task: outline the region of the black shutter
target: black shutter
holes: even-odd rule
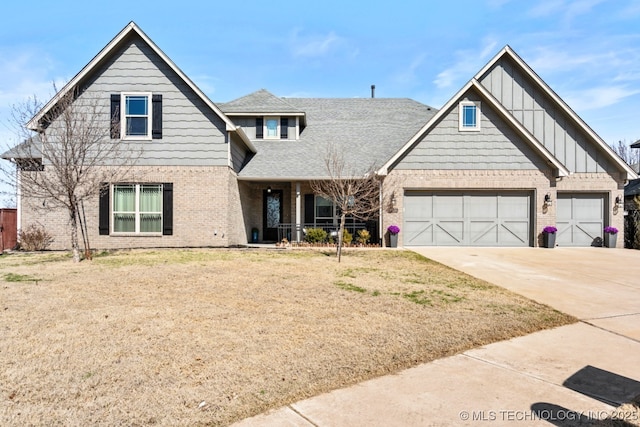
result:
[[[264,121],[262,117],[258,117],[260,118],[256,118],[256,139],[263,139],[263,131]]]
[[[99,195],[99,235],[109,235],[110,223],[110,200],[109,183],[101,183],[101,187]]]
[[[110,134],[111,139],[120,139],[120,94],[111,94],[111,105],[110,112],[111,116],[110,121],[111,125]]]
[[[162,94],[152,94],[152,139],[162,139]]]
[[[164,183],[163,186],[163,235],[173,235],[173,183]]]
[[[315,215],[315,198],[314,194],[306,194],[304,197],[304,219],[305,225],[314,223]]]
[[[285,117],[280,119],[280,135],[281,139],[288,139],[288,118]]]

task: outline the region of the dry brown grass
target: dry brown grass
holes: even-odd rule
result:
[[[331,253],[314,250],[151,250],[117,252],[96,257],[93,261],[74,264],[63,254],[17,254],[0,257],[0,425],[95,425],[222,425],[313,395],[492,342],[574,321],[568,316],[408,252],[383,250],[346,251],[339,265]]]

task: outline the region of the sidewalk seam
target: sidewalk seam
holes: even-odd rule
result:
[[[583,319],[583,321],[594,320],[598,320],[607,319],[624,317],[629,316],[635,316],[640,315],[640,312],[636,312],[638,313],[632,313],[616,315],[606,316],[593,318]]]
[[[564,387],[561,385],[556,383],[520,370],[519,370],[500,364],[465,353],[462,353],[462,355],[477,361],[490,365],[522,375],[536,380],[559,387]]]
[[[295,413],[313,426],[315,427],[319,427],[319,425],[315,423],[310,419],[304,415],[298,410],[293,407],[293,404],[286,406]]]
[[[640,344],[640,340],[633,338],[628,336],[606,328],[600,326],[589,322],[590,321],[584,320],[580,320],[580,323],[583,323],[587,325],[601,330],[612,334],[629,340]],[[592,320],[601,320],[599,319],[589,319]],[[603,318],[601,319],[605,319],[607,318]]]

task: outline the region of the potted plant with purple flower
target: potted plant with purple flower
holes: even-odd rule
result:
[[[604,228],[604,241],[605,247],[611,248],[615,248],[616,247],[617,239],[617,234],[619,230],[617,228],[610,226],[608,226]]]
[[[390,225],[387,229],[387,230],[389,234],[389,239],[390,247],[394,248],[397,247],[398,237],[399,231],[400,233],[400,228],[396,225]]]
[[[543,231],[543,243],[545,248],[554,248],[555,246],[557,228],[554,226],[545,226],[542,231]]]

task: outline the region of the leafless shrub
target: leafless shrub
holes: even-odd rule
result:
[[[27,251],[39,251],[46,250],[51,244],[54,241],[53,236],[46,231],[42,225],[32,224],[25,229],[21,229],[18,234],[20,248]]]

